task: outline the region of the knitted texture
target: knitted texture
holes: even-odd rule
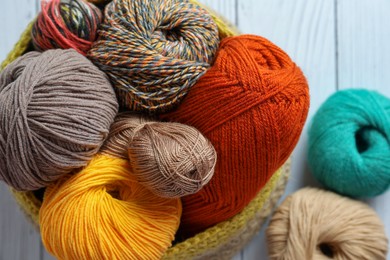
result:
[[[238,252],[243,249],[246,244],[256,235],[276,205],[281,196],[283,195],[290,171],[290,160],[288,160],[271,178],[263,188],[256,196],[241,212],[230,219],[222,222],[168,249],[163,258],[164,259],[218,259],[230,259]]]
[[[45,186],[51,182],[79,167],[86,165],[99,149],[108,133],[109,128],[117,112],[118,106],[114,91],[106,76],[84,57],[73,50],[51,50],[43,53],[30,52],[22,56],[7,66],[0,74],[0,137],[0,178],[8,184],[18,190],[34,190]]]
[[[218,47],[219,40],[217,26],[205,9],[188,1],[170,0],[161,1],[157,0],[146,1],[142,0],[114,0],[105,7],[105,18],[99,31],[99,37],[88,54],[89,58],[101,69],[109,75],[117,91],[120,104],[130,110],[145,111],[152,113],[164,112],[177,105],[197,80],[208,68]]]
[[[308,161],[312,173],[324,186],[339,193],[354,197],[365,197],[379,195],[389,189],[390,185],[390,99],[374,91],[358,89],[352,89],[337,92],[330,97],[319,109],[313,118],[309,134],[309,142]]]
[[[32,30],[32,42],[36,50],[41,51],[58,48],[67,49],[72,48],[78,51],[80,54],[85,55],[90,48],[97,35],[97,30],[102,18],[102,14],[99,8],[82,0],[42,0],[41,5],[42,10],[38,16]]]
[[[281,49],[262,37],[247,35],[223,39],[214,65],[198,82],[191,90],[184,101],[177,110],[161,116],[161,118],[194,126],[208,138],[217,150],[218,158],[214,176],[208,185],[198,193],[183,198],[183,211],[181,231],[184,236],[190,236],[233,216],[242,210],[264,185],[276,170],[284,163],[297,143],[308,112],[309,104],[309,96],[307,82],[301,71]]]
[[[290,171],[290,161],[287,161],[271,178],[264,187],[247,206],[244,210],[232,218],[216,225],[182,242],[175,245],[167,250],[162,259],[201,259],[205,257],[210,257],[213,259],[226,259],[232,256],[243,248],[248,241],[255,236],[284,192]],[[41,206],[41,202],[37,200],[32,192],[20,192],[12,189],[11,191],[28,218],[33,221],[36,227],[39,227],[39,211]]]
[[[33,191],[18,191],[12,188],[9,189],[11,193],[29,221],[33,224],[35,228],[39,231],[39,211],[41,207],[42,203],[35,195]]]

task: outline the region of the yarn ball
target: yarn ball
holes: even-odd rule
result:
[[[153,113],[165,112],[177,105],[199,78],[209,68],[219,44],[218,28],[207,11],[197,5],[186,0],[114,0],[105,7],[105,18],[99,31],[99,37],[88,54],[89,58],[102,70],[109,75],[118,94],[120,105],[131,110]]]
[[[192,235],[233,216],[239,212],[252,200],[273,174],[288,158],[295,146],[301,133],[309,109],[309,95],[307,82],[302,72],[283,51],[265,38],[252,35],[242,35],[223,39],[214,64],[199,81],[195,84],[178,109],[160,117],[196,127],[215,147],[218,157],[214,175],[210,183],[197,193],[183,198],[183,213],[181,229],[184,235]]]
[[[58,48],[67,49],[72,48],[85,56],[97,36],[97,31],[102,19],[102,14],[99,8],[83,0],[41,0],[41,7],[42,10],[34,23],[31,34],[32,38],[32,42],[36,50],[41,51]]]
[[[309,148],[308,157],[309,165],[314,176],[327,188],[342,194],[354,197],[368,197],[377,195],[386,191],[390,185],[390,99],[389,99],[374,91],[359,89],[352,89],[337,92],[329,98],[319,109],[313,119],[309,133]]]
[[[270,260],[297,259],[331,259],[340,260],[344,259],[379,260],[385,260],[388,248],[388,241],[385,234],[384,227],[376,213],[364,203],[340,196],[334,193],[314,188],[304,188],[287,197],[274,214],[271,220],[266,232]]]
[[[0,178],[8,184],[18,190],[34,190],[45,186],[72,170],[86,165],[98,151],[108,134],[109,128],[115,117],[118,107],[115,93],[106,76],[86,58],[72,49],[66,50],[57,49],[41,53],[35,52],[30,52],[18,58],[0,73]]]
[[[48,251],[58,259],[160,259],[172,242],[179,224],[182,209],[180,199],[167,199],[156,196],[137,182],[133,175],[129,170],[130,166],[127,160],[101,155],[97,155],[84,169],[71,177],[67,176],[47,188],[40,212],[40,227],[43,243]]]
[[[131,170],[139,182],[158,196],[172,198],[181,197],[198,192],[201,188],[209,182],[213,175],[217,157],[215,149],[212,145],[199,131],[192,127],[177,123],[158,122],[149,118],[137,114],[127,113],[120,113],[111,128],[109,137],[103,147],[102,151],[120,158],[130,159]]]

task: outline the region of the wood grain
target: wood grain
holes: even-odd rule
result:
[[[15,201],[11,196],[5,184],[0,183],[0,256],[0,260],[23,259],[40,259],[41,252],[40,249],[40,237],[38,233],[24,215],[17,205]]]
[[[238,11],[237,6],[239,0],[223,0],[225,1],[217,0],[200,0],[198,1],[204,4],[208,7],[217,12],[224,17],[233,24],[237,25],[237,15]]]
[[[27,259],[41,259],[40,237],[39,234],[27,220],[16,204],[15,200],[11,196],[5,184],[1,183],[0,188],[0,260],[5,260],[18,259],[22,260]],[[37,5],[35,1],[28,0],[12,1],[2,1],[2,7],[0,13],[0,61],[4,60],[7,54],[12,48],[27,25],[34,17],[37,11]]]
[[[339,81],[339,89],[356,88],[364,88],[378,91],[388,97],[390,97],[390,28],[388,25],[390,21],[390,1],[382,0],[370,1],[372,0],[361,0],[358,5],[355,0],[339,0],[337,5],[338,35],[338,55],[339,71],[338,75]],[[365,201],[374,208],[385,224],[387,236],[390,239],[390,191],[387,191],[385,194]]]
[[[24,30],[29,22],[32,21],[36,14],[38,6],[35,0],[34,1],[28,0],[22,0],[14,1],[10,0],[6,0],[1,2],[2,6],[0,10],[0,60],[3,61],[8,53],[12,48],[18,39],[20,35]]]
[[[390,2],[386,0],[364,0],[360,1],[350,0],[298,0],[294,1],[284,0],[200,0],[238,26],[243,33],[252,33],[266,37],[285,50],[302,69],[307,77],[310,86],[311,100],[308,122],[313,115],[326,98],[337,90],[352,87],[362,87],[377,90],[390,97],[390,26]],[[54,259],[43,248],[39,235],[25,219],[4,184],[0,184],[0,260],[16,259],[47,260]],[[39,0],[4,0],[0,12],[0,60],[4,59],[28,23],[37,13]],[[307,125],[293,154],[292,174],[285,194],[289,194],[302,187],[309,185],[317,185],[306,168]],[[248,260],[267,259],[266,245],[263,228],[257,237],[241,252],[236,255],[235,260]],[[385,223],[388,235],[390,238],[390,191],[383,195],[366,201],[376,210]]]
[[[339,0],[337,6],[338,18],[338,41],[339,85],[340,89],[355,87],[374,89],[390,97],[390,25],[390,1],[384,0],[361,0],[358,5],[355,0]]]

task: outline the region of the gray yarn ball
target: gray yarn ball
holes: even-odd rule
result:
[[[42,53],[30,52],[18,58],[4,69],[0,75],[0,178],[9,185],[18,190],[34,190],[45,186],[75,169],[86,165],[91,158],[96,154],[108,134],[111,125],[118,110],[118,105],[114,91],[107,77],[85,57],[70,48],[69,50],[50,50]]]

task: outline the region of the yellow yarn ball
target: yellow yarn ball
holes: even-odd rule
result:
[[[47,188],[40,212],[40,223],[42,240],[47,250],[56,257],[60,259],[160,259],[166,250],[171,244],[180,222],[182,207],[179,199],[170,199],[158,197],[138,183],[129,170],[129,164],[127,160],[112,157],[104,155],[97,155],[87,166],[78,173],[72,176],[68,176]]]

